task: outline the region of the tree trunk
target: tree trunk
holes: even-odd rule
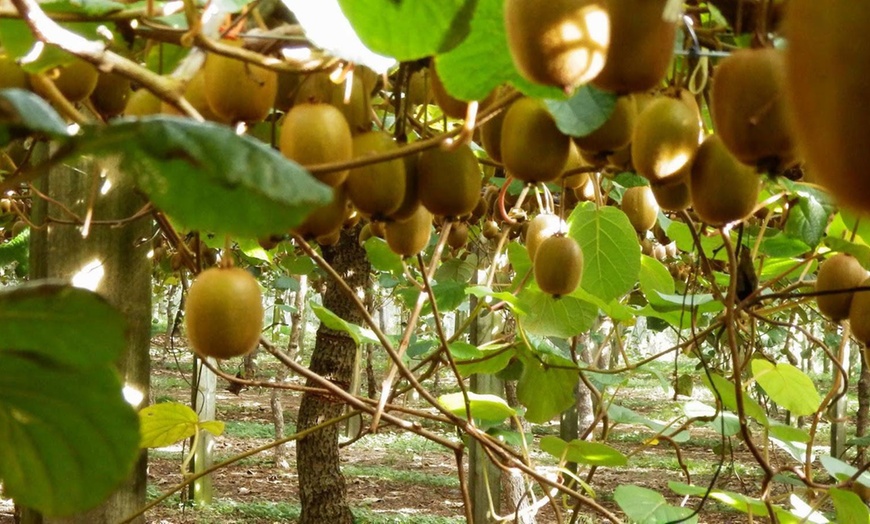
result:
[[[300,524],[352,524],[353,518],[347,500],[345,478],[341,475],[337,425],[333,425],[310,434],[297,442],[297,465],[299,476],[301,511]],[[321,324],[317,333],[310,369],[345,389],[350,387],[357,345],[347,333],[332,330]],[[357,242],[358,228],[342,231],[340,242],[336,246],[323,248],[323,256],[351,288],[361,296],[364,292],[370,270],[365,251]],[[299,432],[341,415],[344,405],[329,396],[306,393],[302,395],[297,424]],[[325,287],[322,299],[323,305],[344,320],[358,324],[363,322],[362,314],[334,281],[330,280]],[[316,387],[315,383],[308,381],[307,386]]]
[[[861,359],[860,377],[858,381],[858,408],[856,416],[856,437],[862,437],[867,434],[868,426],[868,414],[870,414],[870,367],[864,357],[866,353],[862,352]],[[867,446],[858,446],[857,451],[856,466],[861,467],[865,464]]]
[[[127,321],[127,350],[116,363],[126,385],[143,396],[136,408],[148,405],[150,390],[151,264],[147,256],[150,247],[151,220],[144,218],[115,227],[94,225],[84,239],[80,226],[56,223],[31,233],[31,279],[58,278],[69,281],[87,265],[92,263],[104,272],[93,288],[123,313]],[[131,217],[144,203],[135,191],[129,178],[118,171],[115,165],[105,162],[98,163],[82,161],[74,168],[62,167],[52,171],[38,183],[41,191],[66,206],[80,217],[86,216],[89,201],[94,205],[94,220],[118,220]],[[145,504],[147,454],[143,452],[130,477],[103,504],[85,513],[64,519],[43,518],[38,512],[22,509],[21,522],[101,524],[119,522]],[[68,219],[67,215],[41,198],[34,198],[33,217],[36,224],[43,224],[48,217]],[[111,183],[110,190],[103,196],[98,189]],[[139,517],[133,522],[144,523],[144,517]]]
[[[305,327],[305,316],[306,298],[308,291],[308,278],[305,274],[298,277],[299,285],[299,289],[296,291],[293,304],[294,310],[291,316],[291,324],[288,347],[288,354],[290,358],[297,359],[300,352],[303,346]]]

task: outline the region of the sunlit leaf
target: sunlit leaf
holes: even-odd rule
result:
[[[22,19],[14,18],[0,18],[0,39],[3,43],[3,47],[10,56],[16,59],[20,59],[30,53],[36,41],[29,27]],[[67,64],[75,59],[72,55],[54,46],[45,46],[37,59],[22,64],[22,68],[31,73],[43,72],[54,67]],[[92,40],[100,40],[99,28],[103,24],[95,22],[64,22],[59,24],[66,29]]]
[[[495,348],[486,350],[482,350],[475,346],[464,342],[453,342],[447,347],[455,360],[458,369],[462,376],[469,376],[475,374],[493,374],[498,372],[506,367],[516,352],[511,348]]]
[[[198,416],[189,406],[175,402],[157,403],[144,408],[139,413],[141,440],[139,445],[143,448],[156,448],[170,445],[192,436],[196,433],[199,420]]]
[[[344,332],[350,335],[357,344],[363,343],[380,345],[380,341],[372,330],[366,327],[362,327],[344,320],[328,309],[312,302],[310,306],[316,317],[327,327],[334,330]]]
[[[563,338],[568,338],[583,333],[591,328],[598,315],[598,308],[588,302],[569,295],[556,298],[535,288],[528,288],[517,297],[519,308],[527,313],[520,320],[523,326],[528,332],[541,336],[551,336]]]
[[[787,363],[776,364],[761,358],[752,359],[751,365],[753,376],[758,383],[773,401],[798,416],[811,415],[820,407],[821,399],[811,379],[799,369]]]
[[[737,395],[735,383],[729,381],[720,375],[715,373],[711,373],[702,377],[704,383],[713,394],[714,398],[720,399],[725,408],[737,414]],[[763,425],[768,425],[768,420],[762,407],[744,391],[741,392],[744,410],[746,415],[753,418]]]
[[[366,240],[364,246],[368,258],[374,270],[385,271],[397,274],[403,274],[403,266],[401,256],[392,251],[387,244],[385,240],[374,236]]]
[[[836,522],[840,524],[867,524],[870,520],[870,511],[866,505],[857,494],[846,490],[832,487],[828,489],[828,494],[831,498],[836,511]]]
[[[516,411],[508,405],[504,399],[492,394],[480,394],[472,392],[468,392],[469,407],[473,418],[485,421],[498,422],[515,415]],[[461,392],[448,394],[444,395],[438,398],[439,403],[448,410],[458,416],[466,417],[466,407],[464,398]]]
[[[567,442],[557,436],[546,436],[541,438],[540,444],[541,450],[560,460],[564,458],[568,462],[600,466],[617,467],[627,464],[627,457],[619,451],[603,443],[586,441],[577,439]]]
[[[645,417],[630,409],[613,403],[609,405],[607,410],[608,416],[613,423],[637,424],[643,425],[650,429],[656,433],[663,433],[671,438],[678,443],[682,443],[688,441],[690,437],[688,431],[683,430],[678,433],[671,435],[678,425],[668,425],[662,422]]]
[[[641,524],[661,524],[667,522],[681,522],[692,524],[698,522],[697,516],[689,517],[693,512],[692,508],[671,506],[659,492],[643,487],[631,485],[619,485],[614,492],[614,499],[619,506],[634,523]]]

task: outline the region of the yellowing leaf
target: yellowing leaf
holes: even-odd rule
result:
[[[811,379],[799,369],[787,363],[775,364],[764,359],[757,358],[753,360],[751,365],[754,378],[774,402],[787,409],[796,415],[801,416],[809,415],[816,412],[820,405],[821,399]]]
[[[141,438],[140,447],[145,448],[157,448],[167,446],[192,436],[196,433],[199,423],[197,414],[188,406],[178,403],[159,403],[142,409],[139,413]]]

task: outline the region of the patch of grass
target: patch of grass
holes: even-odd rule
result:
[[[225,428],[224,435],[239,438],[275,439],[274,425],[260,422],[227,420],[225,423]],[[289,435],[294,430],[291,428],[285,428]]]
[[[445,451],[443,447],[423,437],[409,432],[405,433],[391,433],[385,432],[366,436],[353,446],[362,446],[375,449],[382,448],[390,455],[406,457],[424,453],[437,453]]]
[[[459,479],[454,476],[450,476],[433,474],[418,470],[401,470],[383,466],[357,466],[350,465],[342,467],[342,471],[346,476],[363,477],[372,477],[382,480],[386,480],[399,483],[408,484],[424,485],[442,487],[459,487]]]
[[[260,501],[240,503],[230,500],[222,500],[197,511],[197,524],[229,524],[255,522],[296,522],[302,510],[298,504],[279,502]],[[465,521],[461,518],[443,517],[424,515],[408,515],[396,512],[384,512],[376,511],[366,508],[351,508],[356,522],[362,524],[457,524]]]

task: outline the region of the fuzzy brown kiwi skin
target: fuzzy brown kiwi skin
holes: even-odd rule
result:
[[[678,18],[666,21],[663,16],[667,0],[607,0],[606,4],[610,16],[611,36],[604,68],[592,81],[593,85],[604,90],[622,94],[648,90],[658,86],[665,76],[673,54]]]
[[[690,186],[691,198],[694,210],[703,221],[711,225],[717,226],[744,219],[750,215],[754,209],[760,188],[760,179],[754,169],[739,162],[727,149],[718,135],[709,135],[699,148],[692,165]]]
[[[815,2],[811,0],[789,0],[783,28],[788,40],[785,59],[786,67],[786,100],[799,154],[806,162],[808,172],[842,204],[863,212],[870,212],[870,136],[865,131],[870,113],[870,91],[867,87],[868,69],[870,62],[870,40],[853,36],[867,33],[870,22],[870,10],[861,2]]]
[[[351,170],[345,184],[349,199],[359,211],[377,220],[384,219],[399,208],[405,197],[406,181],[405,162],[400,158],[385,161],[358,167]],[[367,156],[380,154],[395,150],[399,147],[388,133],[380,131],[372,131],[355,136],[353,140],[353,148],[354,158],[363,158]]]
[[[28,80],[27,75],[14,59],[0,47],[0,88],[15,88],[26,89],[28,86]]]
[[[100,73],[94,90],[90,95],[90,100],[94,107],[104,118],[108,118],[116,116],[122,113],[127,105],[127,101],[131,93],[131,85],[130,80],[125,77],[116,74],[108,73]]]
[[[541,213],[528,222],[528,226],[525,230],[525,246],[531,260],[534,260],[539,246],[545,239],[556,234],[563,233],[567,230],[567,224],[555,214],[545,213]]]
[[[648,104],[644,110],[639,114],[635,123],[631,145],[631,153],[632,161],[638,173],[646,178],[653,184],[666,183],[691,164],[694,155],[698,148],[698,139],[700,128],[697,112],[679,98],[668,96],[659,96]]]
[[[656,200],[660,208],[669,211],[681,211],[687,209],[691,206],[691,194],[689,186],[689,175],[665,184],[659,184],[651,185],[651,189]]]
[[[305,103],[328,103],[340,110],[347,120],[352,134],[364,133],[371,130],[372,126],[370,97],[366,91],[361,75],[356,74],[342,82],[338,83],[333,82],[328,72],[317,72],[309,75],[301,80],[295,95],[294,104]],[[351,89],[349,98],[345,100],[346,86],[346,81],[351,81]]]
[[[98,79],[98,71],[93,65],[76,57],[72,62],[59,68],[57,77],[53,79],[54,84],[63,96],[71,102],[77,103],[87,98],[95,89]],[[45,94],[39,92],[38,83],[32,83],[38,93],[45,97]]]
[[[850,326],[854,337],[866,345],[870,345],[870,291],[856,291],[853,296],[849,310],[849,316]],[[870,287],[870,277],[860,283],[860,287]]]
[[[868,276],[867,272],[854,256],[844,253],[839,253],[827,259],[820,265],[816,281],[815,291],[820,292],[832,291],[839,289],[851,289],[860,286]],[[823,294],[816,296],[817,305],[822,314],[838,322],[848,317],[854,293],[850,291],[841,293]]]
[[[622,197],[621,208],[626,214],[635,230],[640,233],[644,233],[650,230],[656,224],[658,215],[659,207],[656,201],[651,188],[648,186],[637,186],[626,189]]]
[[[574,143],[582,150],[601,154],[605,156],[609,155],[630,143],[637,113],[636,105],[632,96],[621,96],[617,100],[613,111],[607,121],[591,133],[585,136],[573,137]]]
[[[230,57],[210,53],[204,67],[204,77],[205,97],[214,112],[231,122],[256,122],[264,120],[271,110],[277,91],[277,72]],[[227,44],[242,47],[242,41],[223,41]]]
[[[480,167],[474,154],[469,146],[464,145],[450,151],[435,148],[424,151],[418,159],[418,193],[421,202],[432,214],[447,217],[458,217],[472,212],[480,198],[482,183]]]
[[[331,201],[325,205],[312,211],[300,225],[294,229],[294,232],[308,239],[327,235],[341,228],[350,210],[350,204],[344,186],[333,188],[333,197]]]
[[[572,237],[556,235],[542,241],[537,250],[534,261],[534,273],[536,282],[541,290],[557,298],[572,293],[578,286],[582,276],[583,266],[583,254],[577,242]]]
[[[739,50],[722,60],[714,70],[711,94],[711,111],[715,129],[733,155],[746,164],[777,171],[792,161],[794,154],[794,142],[790,127],[786,120],[785,103],[785,72],[784,51],[772,48]]]
[[[504,7],[505,24],[509,51],[518,70],[523,77],[533,82],[555,86],[569,92],[598,75],[604,66],[610,36],[609,24],[597,23],[609,18],[603,6],[591,0],[506,0]],[[572,27],[572,34],[582,33],[583,39],[570,41],[559,33],[564,27]],[[594,19],[594,27],[590,27],[588,21]],[[590,29],[604,29],[604,31],[590,31]]]
[[[305,166],[334,162],[346,162],[352,159],[352,138],[350,128],[344,115],[331,104],[296,104],[284,117],[279,144],[281,152],[284,156]],[[343,183],[349,174],[348,169],[324,173],[316,173],[314,176],[323,183],[335,187]]]
[[[516,178],[528,183],[551,181],[557,179],[562,173],[569,157],[570,149],[570,138],[560,132],[553,118],[548,111],[542,100],[530,98],[524,98],[514,102],[506,114],[501,131],[501,149],[502,161],[507,171]]]
[[[432,224],[432,215],[425,207],[420,206],[408,220],[385,223],[384,229],[384,237],[388,245],[393,252],[404,257],[414,256],[421,251],[428,245],[431,234]]]

